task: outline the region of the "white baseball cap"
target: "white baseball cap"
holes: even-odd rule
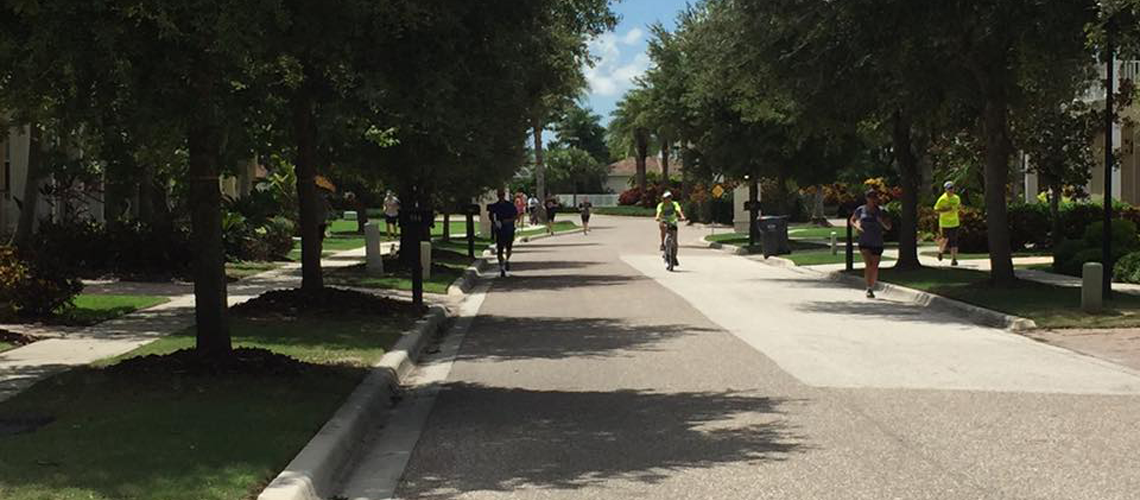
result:
[[[662,195],[663,198],[670,198],[672,197],[672,193],[669,191],[665,191]]]
[[[947,189],[945,190],[951,189],[955,187],[955,183],[952,181],[948,181],[944,183],[944,189]]]

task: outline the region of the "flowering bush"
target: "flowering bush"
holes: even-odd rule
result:
[[[81,281],[66,274],[62,266],[56,265],[46,259],[30,259],[20,254],[14,247],[5,246],[0,248],[0,304],[6,314],[30,317],[39,317],[49,315],[70,302],[82,289]]]

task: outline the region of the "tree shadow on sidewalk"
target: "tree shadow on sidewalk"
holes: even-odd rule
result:
[[[560,274],[556,275],[515,275],[505,279],[495,280],[493,287],[494,292],[506,292],[548,290],[554,291],[567,289],[622,285],[643,278],[629,275],[611,274]],[[512,270],[517,269],[516,264],[512,262]]]
[[[717,330],[686,325],[634,325],[621,320],[602,318],[571,318],[480,316],[475,321],[457,359],[491,361],[530,359],[553,359],[613,357],[634,351],[654,351],[657,345],[684,336],[716,333]]]
[[[454,498],[473,491],[509,492],[524,489],[579,489],[615,480],[655,484],[685,470],[731,464],[754,466],[769,461],[779,461],[805,449],[803,436],[797,436],[778,407],[788,402],[749,392],[703,392],[659,393],[627,390],[606,392],[539,391],[456,383],[445,386],[424,434],[417,447],[399,491],[399,498]]]
[[[853,317],[863,317],[887,319],[898,322],[945,325],[949,323],[961,323],[964,328],[975,325],[965,320],[954,320],[943,311],[934,310],[911,304],[886,300],[857,300],[853,298],[851,301],[815,301],[798,304],[796,308],[801,311],[816,314],[823,314]]]
[[[600,265],[602,263],[587,261],[561,260],[525,261],[515,261],[511,260],[511,272],[540,271],[569,270],[580,270]],[[492,264],[498,264],[493,259]]]

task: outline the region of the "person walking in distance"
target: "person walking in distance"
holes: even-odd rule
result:
[[[558,209],[558,200],[553,196],[549,196],[545,202],[546,222],[547,232],[549,235],[553,235],[555,231],[554,230],[555,217]]]
[[[875,298],[874,289],[878,280],[879,267],[884,250],[884,232],[891,229],[891,223],[879,205],[879,196],[877,191],[872,190],[866,193],[866,203],[855,210],[850,219],[851,224],[860,231],[858,243],[861,254],[865,264],[864,274],[867,287],[866,292],[866,298]]]
[[[506,277],[510,267],[510,260],[513,250],[513,244],[515,236],[515,224],[519,214],[515,205],[506,199],[506,190],[499,188],[497,192],[498,200],[487,207],[492,221],[496,244],[496,251],[500,268],[500,277]]]
[[[386,231],[390,239],[395,239],[398,233],[399,228],[398,224],[399,220],[400,202],[396,196],[390,191],[388,191],[383,202],[383,208],[386,225]]]
[[[957,194],[955,184],[951,181],[947,181],[944,185],[944,192],[937,201],[934,207],[939,216],[939,243],[938,260],[942,261],[945,253],[949,251],[951,258],[951,266],[958,266],[957,258],[959,247],[961,200]]]
[[[527,214],[529,218],[530,225],[538,225],[538,213],[537,213],[540,203],[537,197],[533,196],[528,197],[527,204]]]
[[[527,212],[527,197],[523,192],[519,192],[515,195],[514,204],[518,214],[517,221],[517,225],[520,227],[525,227],[526,218],[524,216]]]
[[[593,206],[589,199],[584,199],[578,206],[583,227],[583,232],[584,236],[590,232],[589,223]]]

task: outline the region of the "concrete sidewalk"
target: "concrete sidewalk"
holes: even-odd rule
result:
[[[0,353],[0,402],[8,398],[45,377],[71,367],[84,365],[98,360],[123,354],[168,334],[191,327],[194,321],[194,298],[191,285],[182,295],[165,295],[170,298],[169,302],[110,321],[86,328],[70,328],[38,332],[50,338],[26,346]],[[300,283],[300,264],[288,264],[283,267],[243,279],[228,286],[228,297],[230,305],[241,303],[271,290],[297,287]],[[105,293],[128,293],[146,290],[176,290],[178,285],[162,285],[119,282],[99,285]],[[329,268],[347,266],[359,263],[364,256],[364,249],[341,252],[322,260],[322,267]],[[38,330],[50,330],[50,327],[38,327]]]
[[[690,245],[682,247],[680,272],[667,274],[658,255],[654,222],[598,216],[591,239],[561,238],[519,248],[512,278],[497,280],[456,353],[442,362],[453,363],[447,379],[431,387],[437,393],[424,425],[403,432],[422,432],[405,468],[390,470],[382,460],[348,472],[347,484],[367,484],[370,476],[403,473],[394,497],[473,500],[512,499],[873,499],[1004,500],[1012,498],[1125,500],[1140,490],[1140,433],[1140,376],[1131,370],[906,304],[865,300],[858,292],[782,269]],[[389,498],[349,487],[343,494],[352,500]]]

